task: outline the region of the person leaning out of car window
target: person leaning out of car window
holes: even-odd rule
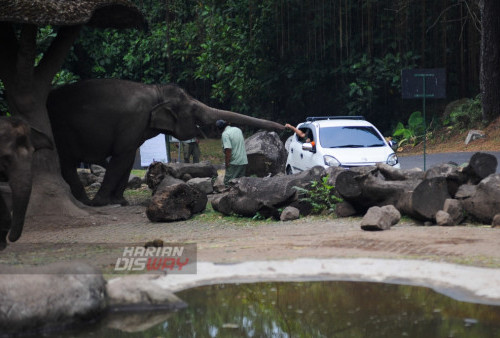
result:
[[[285,128],[287,128],[295,132],[302,142],[311,143],[314,148],[315,144],[314,140],[312,140],[312,135],[308,135],[303,131],[287,123],[286,125],[285,123]]]

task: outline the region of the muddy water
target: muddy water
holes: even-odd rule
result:
[[[190,305],[185,309],[172,313],[150,312],[139,314],[116,314],[109,316],[98,324],[73,333],[66,332],[63,336],[130,337],[385,337],[500,337],[500,306],[494,306],[461,302],[422,287],[360,282],[330,282],[282,282],[243,284],[225,284],[201,287],[183,291],[177,294]]]

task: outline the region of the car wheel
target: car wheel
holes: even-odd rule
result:
[[[293,173],[291,167],[292,166],[287,166],[286,169],[286,174],[288,175],[292,175]]]

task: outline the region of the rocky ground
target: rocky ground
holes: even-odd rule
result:
[[[250,219],[225,218],[212,211],[187,221],[167,223],[152,223],[145,217],[145,206],[136,205],[127,207],[113,206],[95,208],[94,214],[86,219],[63,223],[40,219],[28,223],[21,239],[7,248],[0,257],[0,263],[36,265],[65,260],[84,260],[100,268],[107,274],[112,274],[117,260],[122,254],[124,247],[133,244],[141,245],[159,238],[167,243],[197,243],[198,261],[230,263],[259,260],[274,260],[304,258],[355,258],[359,257],[401,259],[419,259],[440,262],[448,262],[475,266],[500,268],[500,252],[497,247],[500,240],[500,229],[480,224],[468,224],[451,227],[425,226],[405,217],[390,230],[375,232],[362,231],[360,227],[361,218],[307,217],[292,222],[266,221],[254,221]]]
[[[7,248],[0,256],[0,264],[41,264],[63,260],[86,260],[100,267],[107,273],[112,273],[117,258],[121,256],[124,246],[134,243],[141,245],[156,239],[172,243],[197,243],[199,261],[228,263],[255,260],[268,260],[302,258],[345,258],[358,257],[404,259],[420,259],[441,262],[448,262],[476,266],[500,268],[500,229],[480,224],[467,224],[451,227],[426,226],[405,217],[389,231],[367,232],[360,229],[361,217],[338,219],[330,216],[318,217],[306,217],[292,222],[258,221],[243,218],[225,217],[212,211],[199,215],[188,221],[168,223],[152,223],[145,217],[145,208],[140,201],[134,201],[134,205],[126,207],[112,206],[88,209],[92,216],[81,219],[70,219],[38,218],[28,220],[21,239]],[[467,133],[450,135],[445,145],[437,140],[429,141],[427,151],[434,152],[439,149],[449,151],[500,150],[500,123],[494,123],[486,129],[487,137],[465,146],[463,141]],[[404,154],[413,154],[419,151],[418,147],[404,150]]]

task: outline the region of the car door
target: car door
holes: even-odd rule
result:
[[[302,149],[303,144],[305,143],[307,138],[314,141],[314,134],[312,129],[308,127],[301,127],[300,130],[304,132],[308,136],[305,138],[301,138],[296,135],[294,140],[290,146],[290,154],[292,158],[291,164],[294,172],[306,170],[314,166],[313,155],[314,157],[314,152]]]

